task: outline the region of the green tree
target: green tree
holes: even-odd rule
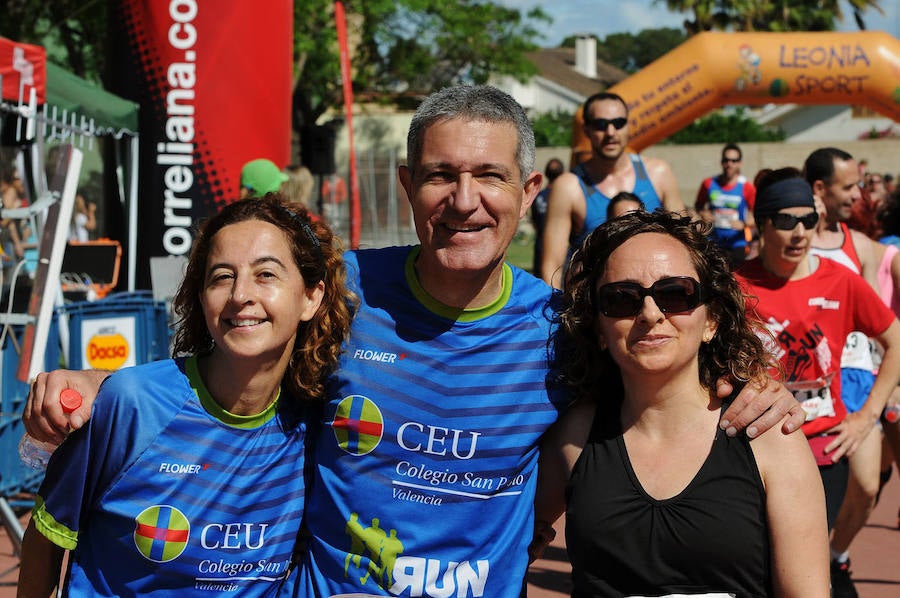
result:
[[[658,28],[641,30],[635,37],[635,63],[638,70],[646,66],[678,46],[685,41],[687,36],[683,31],[676,28]]]
[[[786,137],[781,129],[772,129],[764,127],[748,116],[745,108],[739,107],[732,111],[717,111],[709,114],[695,121],[685,128],[677,132],[661,143],[667,144],[728,143],[780,141]]]
[[[558,110],[539,114],[530,120],[534,130],[536,145],[540,147],[567,147],[571,145],[573,113],[558,109]]]
[[[684,25],[689,34],[712,30],[759,31],[834,31],[836,23],[845,19],[839,0],[665,0],[665,4],[671,11],[689,13],[692,18],[684,20]],[[847,0],[853,10],[855,18],[862,29],[862,14],[871,7],[883,15],[878,0]]]
[[[3,15],[0,19],[0,36],[27,43],[39,44],[46,47],[50,59],[65,66],[78,76],[100,82],[105,69],[107,21],[107,0],[8,0],[2,10]]]
[[[632,73],[640,68],[637,63],[637,54],[639,50],[636,43],[636,36],[628,32],[623,32],[619,33],[614,33],[609,35],[597,44],[598,58],[611,65],[619,68],[627,72]]]
[[[489,0],[346,0],[344,4],[350,41],[354,90],[378,97],[424,94],[454,82],[485,83],[490,75],[510,75],[522,80],[535,73],[535,68],[525,57],[525,52],[535,49],[544,27],[553,20],[538,8],[525,14]],[[0,35],[23,42],[47,45],[51,59],[81,76],[103,82],[107,46],[107,8],[112,0],[7,0],[0,22]],[[333,0],[294,0],[294,117],[297,124],[312,124],[329,109],[341,105],[342,90]]]
[[[782,0],[773,3],[772,8],[768,11],[752,16],[752,25],[756,30],[785,31],[831,31],[835,29],[836,23],[844,21],[845,17],[838,0],[821,0],[815,1],[807,0],[799,2],[786,2]],[[857,23],[863,29],[863,13],[872,7],[880,14],[884,14],[877,0],[846,0],[851,7]]]
[[[446,85],[461,82],[485,83],[490,75],[510,75],[522,80],[535,73],[535,68],[525,57],[525,53],[537,47],[534,41],[541,37],[539,23],[553,22],[542,10],[535,9],[525,14],[489,1],[465,0],[348,0],[345,4],[353,53],[353,88],[376,96],[396,98],[398,94],[421,95]],[[295,114],[302,123],[312,123],[329,108],[339,104],[341,95],[337,42],[333,21],[333,3],[329,0],[304,0],[295,4],[295,51],[296,59]]]
[[[687,36],[682,30],[675,28],[655,28],[642,30],[636,34],[628,32],[614,33],[607,36],[603,39],[594,36],[597,41],[597,53],[598,59],[632,74],[646,66],[684,42]],[[561,42],[560,47],[574,47],[577,36],[568,36]]]

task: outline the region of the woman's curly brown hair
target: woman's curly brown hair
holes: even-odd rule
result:
[[[715,388],[717,379],[727,375],[737,385],[765,376],[769,367],[778,366],[765,347],[757,331],[767,334],[757,321],[747,318],[744,294],[730,270],[726,256],[709,238],[709,224],[676,214],[658,210],[653,212],[637,211],[608,221],[597,228],[574,254],[570,263],[564,292],[557,300],[555,319],[558,326],[551,338],[556,373],[555,380],[570,392],[573,400],[581,398],[594,398],[599,388],[611,388],[611,383],[621,384],[621,376],[608,351],[599,347],[595,324],[599,316],[594,304],[594,295],[611,253],[630,238],[643,233],[659,233],[671,236],[684,245],[709,297],[706,303],[712,317],[717,323],[717,331],[711,342],[702,344],[699,353],[700,382],[707,389]]]
[[[176,323],[174,354],[203,354],[212,351],[214,343],[206,325],[200,300],[206,274],[206,265],[213,238],[225,226],[249,220],[257,220],[272,224],[285,232],[291,242],[292,254],[307,287],[324,280],[324,294],[321,305],[310,321],[300,322],[290,362],[284,376],[285,389],[294,397],[317,400],[324,398],[325,381],[335,370],[358,302],[356,296],[346,288],[346,273],[340,241],[324,223],[312,220],[304,207],[286,200],[278,193],[270,193],[262,197],[241,200],[228,204],[201,226],[192,249],[183,281],[173,300]]]

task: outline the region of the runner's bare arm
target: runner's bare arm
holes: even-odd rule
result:
[[[565,490],[574,465],[580,455],[589,434],[593,421],[596,405],[590,401],[578,401],[567,408],[556,423],[545,432],[541,444],[537,489],[535,499],[535,533],[529,549],[529,554],[532,561],[540,557],[543,550],[554,538],[553,524],[565,512],[566,506]]]
[[[17,593],[17,598],[45,598],[56,595],[56,591],[60,578],[64,549],[51,542],[36,529],[33,519],[27,527],[23,541]]]
[[[655,158],[646,158],[644,161],[652,184],[660,198],[663,206],[668,211],[677,212],[688,214],[689,212],[681,198],[677,180],[669,164],[663,160]]]
[[[548,199],[547,213],[544,231],[543,254],[540,274],[544,281],[556,288],[562,288],[562,270],[567,258],[570,236],[572,231],[573,213],[577,201],[583,201],[583,193],[579,184],[577,176],[571,173],[566,173],[557,178],[552,187]]]
[[[900,323],[895,319],[885,332],[876,337],[884,351],[877,375],[867,398],[858,411],[849,414],[834,430],[838,432],[836,439],[824,448],[826,452],[831,452],[831,460],[836,463],[844,456],[851,456],[870,432],[880,416],[892,393],[900,381]]]
[[[772,567],[773,588],[777,596],[829,597],[829,569],[828,538],[824,493],[818,470],[803,434],[785,435],[774,429],[760,435],[750,444],[764,485]]]

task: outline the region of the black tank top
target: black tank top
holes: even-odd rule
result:
[[[741,597],[771,596],[770,551],[763,485],[747,437],[730,438],[718,429],[709,455],[689,485],[680,494],[665,500],[656,500],[645,493],[634,472],[625,447],[617,408],[598,409],[588,441],[577,462],[567,488],[566,543],[573,570],[573,598],[639,596],[656,596],[675,593],[698,594],[719,592]]]

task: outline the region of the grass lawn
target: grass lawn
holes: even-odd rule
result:
[[[533,235],[519,233],[514,238],[508,249],[506,259],[512,264],[531,273],[533,260]]]

